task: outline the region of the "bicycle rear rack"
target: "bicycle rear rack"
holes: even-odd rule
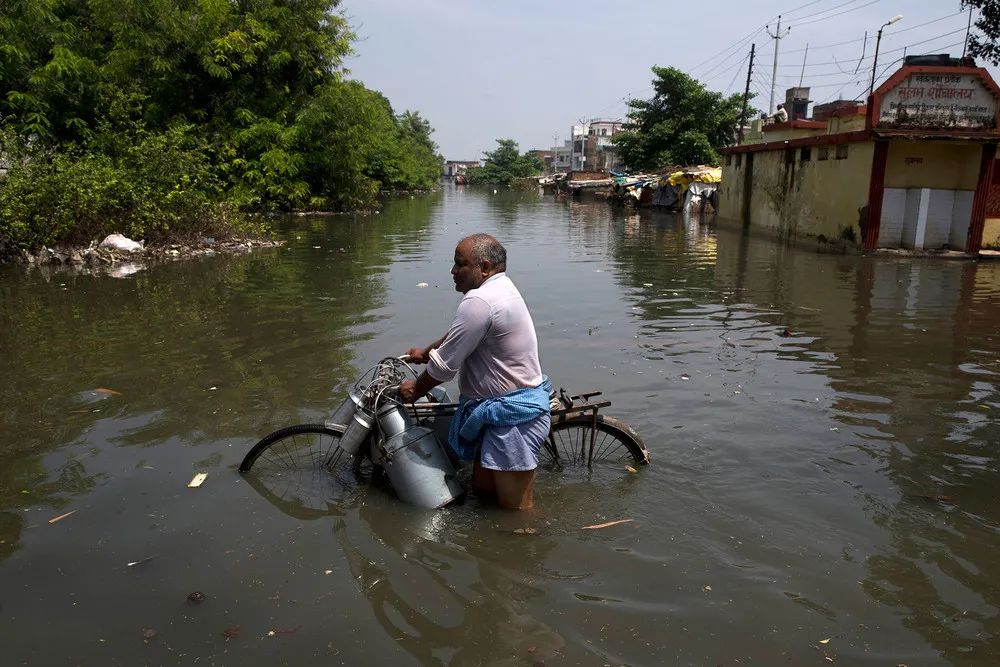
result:
[[[589,417],[591,422],[590,441],[587,456],[588,468],[591,466],[597,433],[597,418],[599,410],[610,406],[611,402],[607,400],[593,402],[589,399],[602,395],[601,391],[588,392],[575,395],[567,395],[565,390],[561,388],[558,395],[559,401],[564,407],[550,410],[551,422],[554,425],[582,417]],[[440,416],[450,416],[456,413],[459,403],[416,403],[407,406],[413,416],[419,419]]]

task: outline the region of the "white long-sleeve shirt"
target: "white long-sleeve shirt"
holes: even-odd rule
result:
[[[427,372],[435,381],[446,382],[459,374],[459,387],[461,394],[469,398],[498,397],[517,389],[537,387],[542,381],[536,334],[531,316],[523,299],[511,280],[502,272],[487,279],[480,287],[467,292],[458,307],[455,318],[441,345],[430,352]]]

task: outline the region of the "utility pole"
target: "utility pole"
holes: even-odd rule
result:
[[[553,153],[551,167],[553,173],[557,172],[557,165],[559,153],[558,140],[559,134],[554,132],[553,137]]]
[[[970,4],[968,23],[967,28],[963,49],[963,53],[962,58],[964,59],[966,56],[969,43],[969,38],[971,30],[972,14],[973,10],[973,6]]]
[[[775,110],[775,97],[776,81],[779,51],[780,40],[789,34],[791,27],[787,28],[782,34],[781,25],[781,16],[779,15],[777,19],[777,27],[776,31],[773,35],[768,27],[766,32],[774,41],[774,56],[772,72],[772,78],[770,96],[769,114],[773,114]]]
[[[805,49],[805,53],[803,59],[803,63],[801,72],[800,76],[799,87],[801,87],[803,82],[804,77],[804,73],[809,47],[807,42]]]
[[[749,91],[755,56],[755,44],[752,44],[749,60],[748,72],[743,104],[740,118],[737,144],[741,144],[744,136],[744,127],[748,107]]]

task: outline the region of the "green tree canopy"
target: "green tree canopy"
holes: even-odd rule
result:
[[[1000,65],[1000,11],[1000,0],[962,0],[961,4],[962,8],[975,8],[980,13],[974,24],[976,28],[981,34],[973,33],[969,36],[968,53],[975,58],[981,58],[995,65]]]
[[[509,184],[513,179],[536,175],[545,171],[545,164],[537,155],[529,153],[520,154],[517,142],[511,139],[497,139],[498,148],[490,152],[486,152],[486,163],[483,167],[468,169],[467,174],[468,182],[472,184]]]
[[[385,97],[358,82],[344,80],[343,59],[351,53],[352,33],[337,0],[5,0],[0,15],[0,130],[52,155],[81,148],[88,154],[97,152],[119,128],[106,126],[110,108],[129,99],[128,129],[160,135],[181,126],[211,162],[226,200],[246,209],[321,207],[339,209],[371,206],[379,188],[430,188],[439,176],[442,160],[432,139],[430,124],[414,111],[396,115]]]
[[[615,136],[622,162],[631,169],[650,170],[670,165],[718,164],[717,149],[735,143],[743,100],[742,93],[726,97],[720,93],[708,91],[702,84],[676,68],[654,67],[654,98],[647,100],[633,100],[629,102],[628,121],[623,132]]]

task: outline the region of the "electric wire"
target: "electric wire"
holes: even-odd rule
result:
[[[791,25],[790,28],[799,27],[804,25],[808,25],[846,14],[872,5],[882,1],[880,0],[871,0],[870,2],[838,13],[829,15],[824,17]]]

